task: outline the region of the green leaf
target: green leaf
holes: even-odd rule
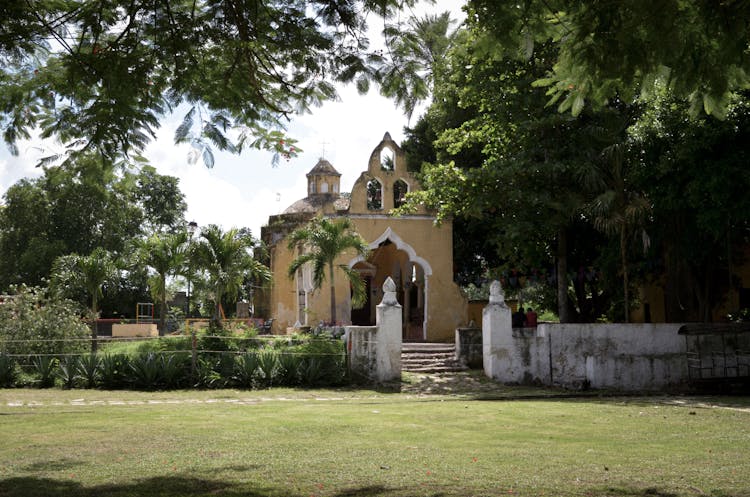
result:
[[[573,101],[572,105],[571,112],[573,116],[578,116],[583,109],[584,108],[585,100],[581,93],[577,93]]]
[[[202,154],[204,163],[205,165],[208,169],[212,169],[214,166],[214,156],[210,148],[209,147],[205,147]]]
[[[196,109],[194,105],[190,110],[184,117],[182,122],[175,132],[175,144],[183,143],[187,142],[193,125],[193,117]]]

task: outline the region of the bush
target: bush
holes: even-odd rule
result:
[[[79,379],[83,382],[84,388],[95,388],[98,384],[100,376],[100,360],[98,355],[94,354],[89,354],[78,357],[77,365],[77,374]]]
[[[36,376],[33,383],[40,388],[49,388],[54,386],[58,362],[58,359],[54,357],[44,355],[46,356],[34,356],[31,361]]]
[[[134,388],[149,390],[153,390],[158,387],[161,374],[161,367],[157,355],[150,351],[149,353],[141,354],[132,359],[130,363],[131,374],[130,378],[130,382]]]
[[[278,380],[278,383],[284,386],[295,386],[299,384],[299,371],[303,358],[293,350],[283,350],[278,355],[278,363],[276,375]]]
[[[125,354],[105,354],[101,356],[99,367],[99,376],[101,386],[107,389],[117,389],[125,387],[128,382],[128,378],[129,374],[132,370],[130,364],[129,356]]]
[[[218,388],[223,384],[221,374],[217,371],[218,361],[214,361],[212,357],[203,357],[198,359],[195,372],[195,381],[194,386],[198,388]]]
[[[262,376],[262,381],[265,386],[269,387],[274,383],[278,364],[278,352],[271,349],[261,351],[258,355],[259,369]]]
[[[259,367],[258,353],[254,352],[247,352],[244,354],[236,357],[232,379],[237,386],[241,388],[254,388]]]
[[[61,380],[63,388],[70,389],[76,386],[78,378],[78,358],[74,356],[65,356],[60,361],[58,365],[57,374],[58,378]]]
[[[162,354],[159,361],[161,372],[161,380],[163,388],[171,389],[178,388],[185,384],[187,379],[188,373],[187,365],[189,356],[185,354]]]
[[[0,350],[13,355],[31,356],[43,354],[57,355],[84,352],[89,348],[90,329],[81,319],[84,310],[75,302],[49,295],[46,289],[22,286],[10,288],[13,297],[0,304]]]
[[[224,328],[218,328],[212,326],[201,332],[198,341],[198,349],[203,351],[212,352],[225,352],[230,351],[235,352],[239,350],[239,343],[241,339],[235,336],[234,332],[230,329]]]
[[[344,345],[341,340],[321,338],[313,338],[295,347],[296,353],[301,357],[300,376],[302,383],[308,386],[333,386],[342,384],[346,378],[346,359]]]
[[[18,376],[17,365],[15,359],[4,353],[0,353],[0,387],[5,388],[13,387]]]

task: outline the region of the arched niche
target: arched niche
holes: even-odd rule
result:
[[[408,184],[404,180],[399,179],[394,182],[393,189],[393,202],[394,208],[400,207],[406,203],[406,195],[409,190]]]
[[[366,189],[367,210],[383,210],[383,189],[382,185],[378,179],[372,178],[367,182]]]
[[[381,170],[386,171],[395,171],[395,154],[394,150],[389,147],[383,147],[380,153],[380,164]]]

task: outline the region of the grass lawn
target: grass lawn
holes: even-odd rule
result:
[[[679,397],[609,398],[518,398],[499,387],[495,395],[424,395],[412,392],[386,393],[369,390],[304,390],[140,392],[81,390],[0,390],[0,497],[199,496],[436,496],[701,496],[750,496],[750,400],[746,398],[683,398]]]

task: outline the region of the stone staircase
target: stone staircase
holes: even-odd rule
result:
[[[456,361],[455,354],[455,345],[448,343],[403,343],[401,357],[402,371],[416,373],[446,373],[462,371],[469,369]]]

